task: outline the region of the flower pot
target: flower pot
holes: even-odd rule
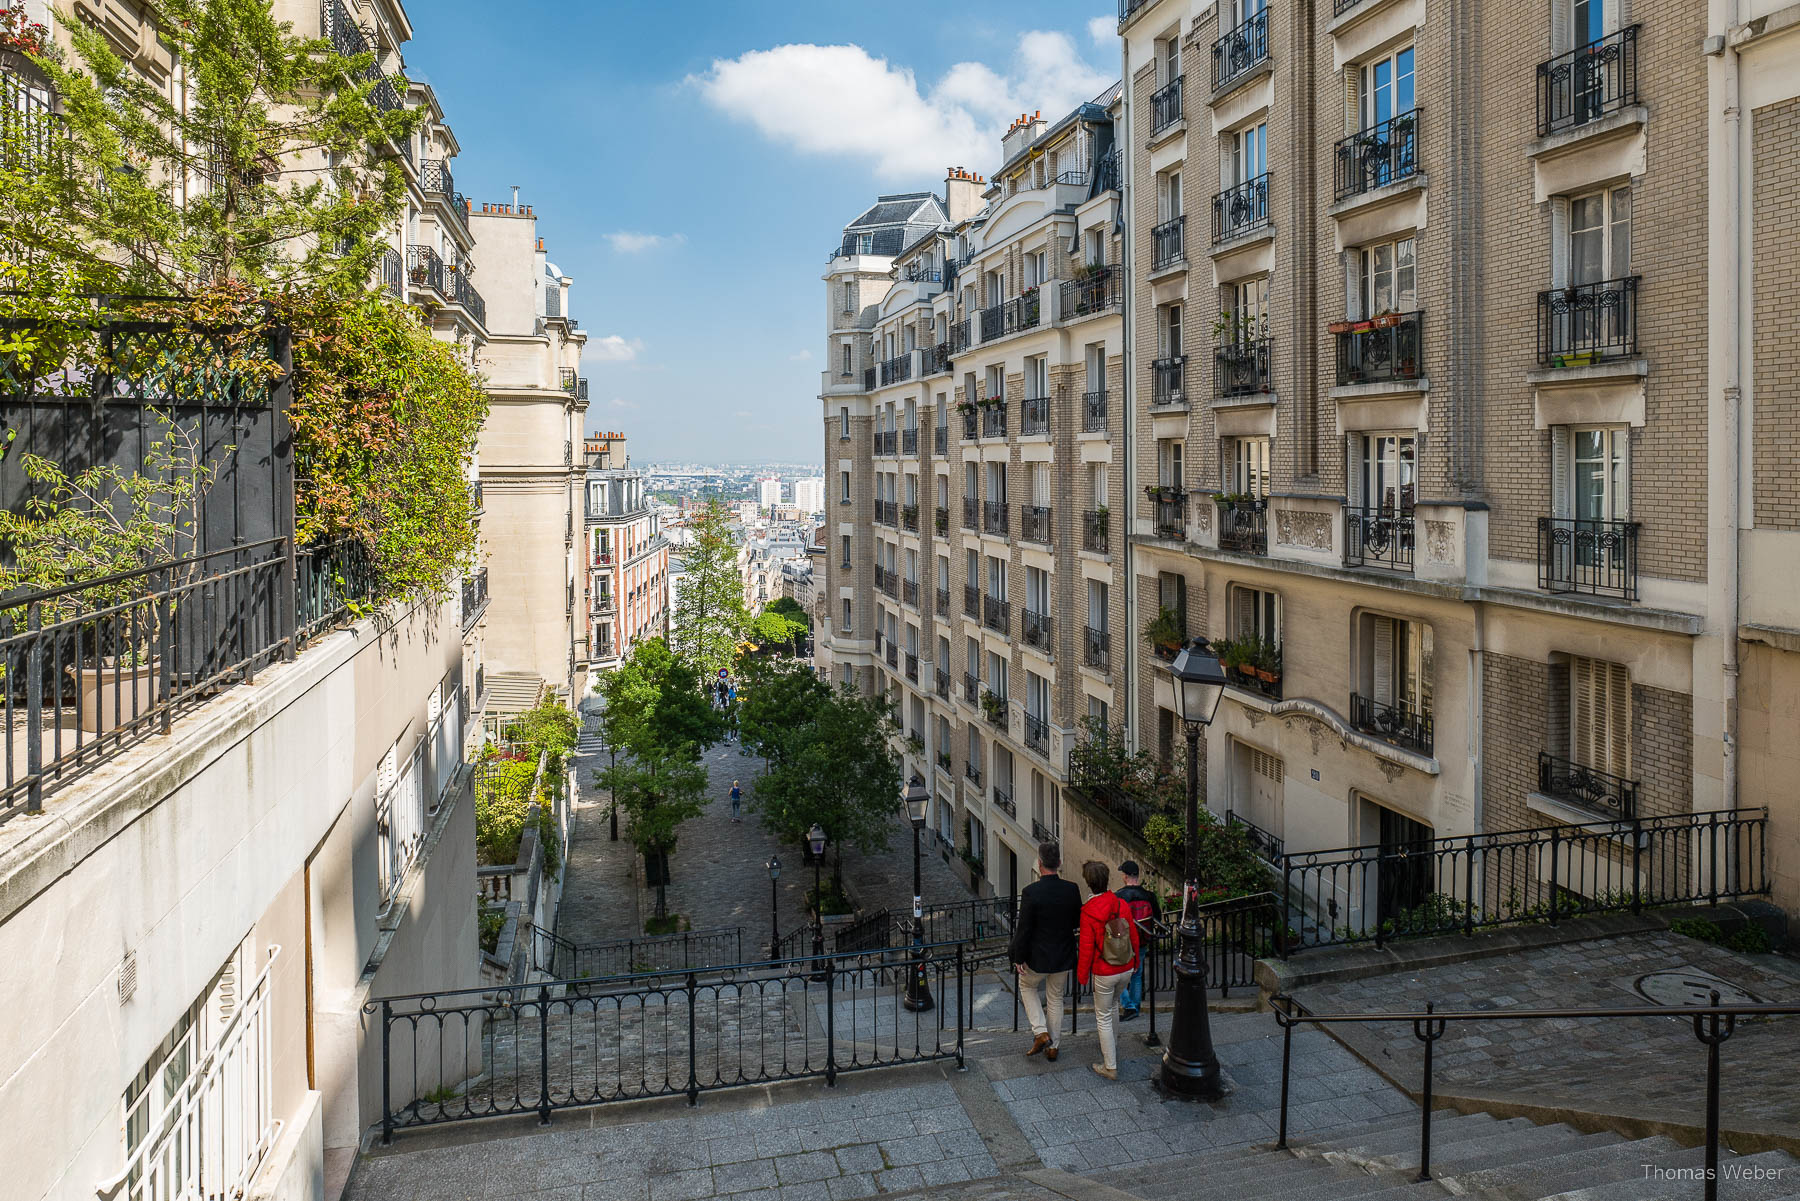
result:
[[[1179,646],[1174,643],[1159,643],[1153,644],[1153,651],[1157,657],[1166,660],[1173,660],[1180,650]]]
[[[1257,678],[1258,672],[1252,665],[1246,664],[1238,664],[1235,669],[1239,674],[1248,679],[1252,679]]]
[[[1374,328],[1381,329],[1394,328],[1401,324],[1402,317],[1398,314],[1383,314],[1372,318],[1371,323]]]
[[[1280,678],[1280,674],[1278,673],[1257,668],[1254,673],[1257,679],[1266,684],[1275,684]]]
[[[1331,322],[1328,326],[1328,333],[1335,335],[1340,335],[1351,331],[1353,326],[1352,322],[1347,320]]]
[[[103,666],[76,668],[80,728],[87,733],[104,734],[149,713],[155,704],[157,684],[160,674],[160,659],[136,668],[120,668],[103,660]]]
[[[1351,332],[1366,332],[1372,328],[1372,322],[1368,321],[1360,321],[1351,324]]]

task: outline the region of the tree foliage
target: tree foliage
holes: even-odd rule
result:
[[[807,632],[808,626],[770,608],[766,609],[753,620],[751,627],[751,636],[761,646],[767,648],[779,648],[792,652],[798,639]]]
[[[722,502],[712,499],[690,525],[693,539],[683,553],[683,570],[672,622],[672,648],[675,655],[705,678],[714,678],[720,668],[731,669],[751,625],[744,599],[742,581],[737,562],[738,543],[730,528],[730,516]]]
[[[801,624],[809,632],[813,626],[812,618],[798,602],[791,597],[783,596],[775,599],[767,605],[765,611],[779,614]]]

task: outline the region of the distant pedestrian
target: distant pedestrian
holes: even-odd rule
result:
[[[1103,862],[1091,860],[1083,864],[1083,878],[1093,895],[1081,908],[1077,977],[1079,984],[1091,984],[1094,1015],[1103,1062],[1091,1066],[1096,1073],[1108,1079],[1117,1079],[1117,1055],[1115,1025],[1120,993],[1138,963],[1139,933],[1128,904],[1109,890],[1110,871]]]
[[[1081,914],[1080,889],[1057,875],[1061,864],[1060,850],[1054,842],[1043,842],[1038,849],[1038,879],[1019,893],[1018,911],[1008,952],[1018,976],[1021,999],[1035,1038],[1025,1055],[1034,1056],[1042,1052],[1051,1062],[1057,1059],[1067,977],[1077,964],[1076,928]],[[1040,985],[1045,993],[1040,1001]]]
[[[1160,906],[1154,894],[1140,884],[1140,867],[1135,861],[1128,859],[1118,866],[1124,883],[1117,891],[1117,896],[1128,905],[1140,935],[1140,946],[1143,938],[1154,937],[1152,924],[1160,915]],[[1142,956],[1120,998],[1120,1021],[1131,1021],[1139,1016],[1143,992],[1145,960]]]
[[[738,781],[734,780],[730,790],[731,817],[733,822],[741,822],[741,789]]]

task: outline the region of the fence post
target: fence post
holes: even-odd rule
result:
[[[1554,927],[1558,924],[1558,871],[1559,829],[1552,826],[1550,834],[1550,866],[1549,895],[1550,905],[1549,924]]]
[[[686,990],[688,1009],[688,1041],[689,1075],[687,1089],[688,1104],[692,1107],[697,1105],[699,1093],[697,1074],[697,1023],[696,1019],[697,997],[697,974],[690,970],[687,975]]]
[[[1720,1069],[1719,1046],[1733,1035],[1735,1024],[1735,1016],[1722,1017],[1716,1012],[1696,1015],[1692,1019],[1695,1036],[1708,1050],[1706,1090],[1705,1201],[1717,1201]],[[1711,991],[1709,1004],[1715,1011],[1720,1003],[1720,994],[1716,989]]]
[[[1709,904],[1716,906],[1718,899],[1718,836],[1719,824],[1716,817],[1708,820],[1707,834],[1708,848],[1708,886]]]
[[[27,657],[27,769],[30,779],[26,812],[41,812],[43,791],[43,650],[41,601],[28,604],[27,628],[31,635]]]
[[[547,985],[541,985],[539,996],[540,1022],[540,1098],[539,1107],[540,1125],[549,1125],[551,1110],[549,1087],[548,1038],[548,1015],[549,989]]]
[[[1146,970],[1149,1016],[1149,1030],[1144,1040],[1144,1046],[1155,1047],[1161,1045],[1156,1028],[1156,978],[1158,935],[1154,929],[1154,919],[1151,919],[1153,928],[1148,940],[1149,953],[1147,959]]]
[[[1281,928],[1279,932],[1277,945],[1281,957],[1284,961],[1289,957],[1290,951],[1288,933],[1293,927],[1291,919],[1292,905],[1290,885],[1291,861],[1285,853],[1282,857],[1282,897]]]
[[[382,1032],[381,1037],[382,1059],[382,1142],[384,1146],[390,1145],[394,1127],[390,1085],[391,1074],[390,1063],[391,1001],[383,999],[381,1003]],[[415,1059],[417,1045],[415,1040]]]
[[[1426,1017],[1414,1020],[1414,1036],[1425,1044],[1421,1111],[1421,1160],[1418,1181],[1430,1180],[1431,1117],[1433,1094],[1433,1050],[1435,1042],[1446,1030],[1445,1020],[1432,1018],[1435,1002],[1426,1002]]]
[[[1281,1024],[1283,1029],[1283,1045],[1279,1125],[1277,1149],[1286,1149],[1287,1141],[1289,1088],[1293,1024],[1291,1020],[1283,1020]]]
[[[1465,913],[1464,930],[1465,936],[1472,936],[1474,928],[1475,874],[1475,864],[1476,850],[1474,837],[1470,836],[1466,841],[1465,894]]]
[[[823,971],[826,995],[826,1020],[827,1046],[826,1079],[828,1087],[834,1087],[837,1073],[835,1061],[835,1004],[834,999],[835,985],[832,959],[826,958],[823,964]]]
[[[1631,833],[1632,847],[1631,866],[1632,876],[1631,891],[1632,895],[1631,912],[1635,915],[1641,914],[1641,872],[1640,868],[1642,836],[1641,820],[1634,816],[1631,820],[1632,829]]]
[[[966,1070],[964,1055],[965,1016],[964,1011],[965,951],[965,944],[958,943],[957,948],[956,970],[957,974],[957,1007],[956,1053],[958,1071]]]

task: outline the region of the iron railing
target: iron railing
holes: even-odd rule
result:
[[[983,622],[987,627],[1004,633],[1010,631],[1010,603],[992,596],[983,596]]]
[[[1026,541],[1047,544],[1052,541],[1052,509],[1047,506],[1020,505],[1021,526],[1020,537]]]
[[[1035,435],[1048,433],[1049,410],[1050,406],[1049,397],[1027,397],[1022,401],[1020,435]]]
[[[970,761],[965,763],[965,776],[975,787],[980,787],[982,783],[982,770],[978,763]]]
[[[971,410],[962,413],[962,431],[961,436],[963,441],[974,441],[978,435],[978,418],[975,411]]]
[[[991,789],[992,802],[994,807],[1008,816],[1017,819],[1016,805],[1010,788],[1004,788],[996,782]]]
[[[964,699],[972,704],[979,704],[981,689],[978,676],[973,673],[965,672],[964,681]],[[979,781],[979,774],[968,777],[974,780]]]
[[[1027,712],[1023,717],[1024,739],[1027,747],[1041,754],[1047,754],[1049,749],[1049,726],[1045,719]]]
[[[924,375],[936,374],[950,371],[952,352],[947,341],[923,348],[922,361]]]
[[[966,584],[963,591],[964,604],[963,608],[966,615],[972,617],[979,617],[981,610],[981,594],[978,585]]]
[[[1091,510],[1082,513],[1083,549],[1102,554],[1109,553],[1110,548],[1109,531],[1109,511]]]
[[[1184,76],[1177,76],[1150,96],[1151,109],[1151,137],[1155,136],[1184,118],[1183,91]]]
[[[863,391],[872,391],[876,386],[876,382],[878,373],[876,366],[868,366],[863,369]]]
[[[1005,316],[1005,333],[1011,333],[1037,326],[1041,315],[1040,297],[1037,287],[1033,287],[1019,297],[1008,303]]]
[[[1243,76],[1253,68],[1269,58],[1268,22],[1269,10],[1265,8],[1251,16],[1216,41],[1212,48],[1212,85],[1215,92]]]
[[[1267,555],[1267,501],[1262,499],[1245,500],[1219,499],[1217,503],[1219,524],[1218,529],[1219,546],[1224,549],[1257,555]]]
[[[1082,393],[1082,429],[1084,433],[1107,432],[1107,393],[1105,389]]]
[[[904,657],[904,673],[907,680],[912,683],[918,683],[918,656],[912,652],[907,652]]]
[[[391,112],[401,110],[403,103],[398,91],[379,66],[378,56],[340,0],[323,0],[321,7],[322,34],[331,42],[333,52],[345,58],[354,58],[363,54],[374,55],[374,60],[357,75],[361,83],[375,83],[370,99],[377,108]],[[404,148],[410,157],[410,141]]]
[[[1543,136],[1591,122],[1607,114],[1638,103],[1637,43],[1640,26],[1635,24],[1540,64],[1537,69],[1538,93],[1538,135]]]
[[[1212,203],[1212,240],[1215,245],[1252,232],[1269,224],[1270,218],[1269,193],[1270,173],[1260,175],[1216,194]]]
[[[885,657],[887,665],[890,669],[897,669],[899,665],[897,645],[890,641],[885,645]]]
[[[1566,1008],[1509,1010],[1440,1010],[1428,1002],[1423,1011],[1406,1012],[1317,1014],[1288,994],[1276,994],[1270,1002],[1283,1032],[1281,1107],[1276,1148],[1287,1149],[1289,1084],[1293,1027],[1300,1024],[1410,1023],[1415,1039],[1423,1044],[1420,1119],[1420,1181],[1430,1180],[1435,1043],[1446,1035],[1451,1022],[1521,1021],[1542,1023],[1544,1041],[1568,1039],[1572,1032],[1627,1020],[1687,1020],[1697,1041],[1706,1048],[1703,1163],[1698,1169],[1673,1169],[1697,1172],[1704,1201],[1718,1201],[1720,1177],[1731,1178],[1731,1165],[1719,1167],[1721,1046],[1733,1036],[1738,1018],[1753,1020],[1800,1015],[1800,1006],[1762,1003],[1722,1005],[1720,991],[1712,988],[1706,1005]],[[1514,1153],[1523,1160],[1533,1153],[1526,1147]]]
[[[1271,389],[1271,358],[1272,338],[1262,337],[1222,343],[1215,350],[1215,395],[1222,397],[1236,397],[1269,393]]]
[[[1168,539],[1181,540],[1186,537],[1185,494],[1177,492],[1173,496],[1159,495],[1153,499],[1153,518],[1156,536]]]
[[[1335,198],[1341,200],[1405,180],[1417,174],[1419,126],[1422,110],[1416,107],[1406,112],[1395,115],[1339,140],[1335,146]]]
[[[1151,407],[1162,407],[1186,404],[1184,381],[1185,356],[1179,355],[1152,360],[1152,392],[1150,402]]]
[[[1399,746],[1414,750],[1428,756],[1433,753],[1434,723],[1432,715],[1407,704],[1386,703],[1360,694],[1352,694],[1350,700],[1350,724],[1358,730]]]
[[[919,528],[919,512],[917,504],[909,504],[901,506],[901,527],[912,532],[917,532]]]
[[[377,1023],[381,1052],[382,1139],[389,1144],[395,1131],[508,1114],[533,1114],[546,1123],[555,1110],[647,1098],[683,1096],[694,1106],[705,1091],[821,1077],[831,1086],[846,1072],[943,1060],[961,1062],[976,973],[968,947],[960,942],[733,965],[719,968],[579,979],[379,998],[364,1007]],[[901,1003],[909,978],[928,980],[939,1003],[932,1011],[912,1012]]]
[[[488,569],[482,566],[466,574],[463,579],[461,591],[462,609],[462,623],[465,633],[477,622],[489,604],[488,579]]]
[[[1397,510],[1390,507],[1352,507],[1345,510],[1346,536],[1345,559],[1346,565],[1378,567],[1390,570],[1411,572],[1414,564],[1414,517],[1411,508]]]
[[[1270,862],[1279,862],[1284,854],[1284,844],[1283,840],[1231,811],[1227,810],[1225,824],[1243,829],[1247,840],[1254,851],[1263,859]]]
[[[981,409],[982,427],[981,434],[983,438],[998,437],[1003,438],[1007,436],[1007,413],[1004,401],[984,404]]]
[[[1110,645],[1107,631],[1088,626],[1084,630],[1084,662],[1088,665],[1104,670],[1110,670]]]
[[[934,453],[940,457],[946,456],[948,448],[948,425],[940,424],[934,429]]]
[[[1379,946],[1396,937],[1463,933],[1494,926],[1559,922],[1566,918],[1671,905],[1709,904],[1767,894],[1771,886],[1765,863],[1768,809],[1744,809],[1637,817],[1287,854],[1279,860],[1287,927],[1301,935],[1285,947],[1286,955],[1317,946],[1372,941]]]
[[[451,292],[449,299],[466,310],[476,322],[485,328],[486,322],[485,300],[470,282],[466,268],[450,272]],[[588,400],[588,379],[580,377],[576,391],[577,399],[584,401]]]
[[[1152,260],[1152,271],[1159,271],[1182,262],[1185,258],[1184,234],[1185,224],[1185,215],[1179,215],[1152,228],[1153,249]]]
[[[397,299],[402,298],[406,274],[404,260],[399,251],[391,247],[383,249],[382,286],[391,296]]]
[[[949,530],[949,510],[947,506],[939,505],[934,509],[934,531],[940,535],[946,535]]]
[[[1414,311],[1400,314],[1384,314],[1367,320],[1350,323],[1351,328],[1336,334],[1336,381],[1339,386],[1419,379],[1424,376],[1423,349],[1423,311]]]
[[[918,603],[918,581],[908,579],[902,582],[902,598],[905,604],[916,608]]]
[[[1101,266],[1087,269],[1076,278],[1060,284],[1060,318],[1064,321],[1114,310],[1119,307],[1121,271],[1115,266]]]
[[[1637,301],[1640,276],[1549,289],[1538,294],[1538,359],[1541,366],[1562,368],[1588,365],[1607,359],[1636,357],[1638,353],[1638,322]]]
[[[1629,521],[1608,521],[1568,518],[1538,517],[1539,587],[1551,592],[1571,592],[1613,596],[1628,600],[1639,599],[1638,577],[1640,523]]]
[[[409,279],[414,286],[429,287],[441,297],[446,295],[444,263],[440,256],[428,246],[414,244],[407,247]]]
[[[1009,531],[1008,507],[1004,501],[985,501],[983,505],[983,533],[1005,537]]]
[[[1022,637],[1026,644],[1047,653],[1051,652],[1053,640],[1053,620],[1050,615],[1027,608],[1022,610]]]
[[[1595,812],[1599,817],[1636,817],[1638,782],[1541,751],[1538,760],[1538,789],[1540,793]]]
[[[982,308],[979,312],[979,322],[982,342],[984,342],[1001,337],[1004,324],[1005,303],[1001,303]]]
[[[12,60],[0,56],[0,168],[18,171],[27,176],[42,174],[67,158],[69,144],[65,127],[52,92],[46,85],[37,84],[22,71],[12,69]],[[35,66],[27,65],[23,71],[37,72]]]
[[[950,612],[950,590],[946,587],[940,587],[935,590],[935,612],[941,616],[948,616]]]
[[[934,688],[935,694],[941,699],[949,700],[951,689],[951,680],[950,673],[945,669],[938,667],[935,671]],[[948,752],[940,751],[938,757],[940,765],[948,771],[950,757]]]
[[[1119,26],[1122,30],[1133,15],[1153,1],[1151,0],[1119,0]]]
[[[665,935],[615,939],[581,945],[540,927],[532,928],[531,968],[559,979],[586,980],[692,970],[706,970],[744,963],[742,927],[716,927]]]
[[[962,528],[973,531],[979,528],[979,500],[973,496],[962,498]]]
[[[966,317],[950,326],[950,331],[949,353],[953,356],[958,353],[969,348],[972,343],[971,330],[971,320]]]
[[[912,375],[913,356],[910,351],[883,361],[880,365],[881,384],[884,386],[910,379]]]

